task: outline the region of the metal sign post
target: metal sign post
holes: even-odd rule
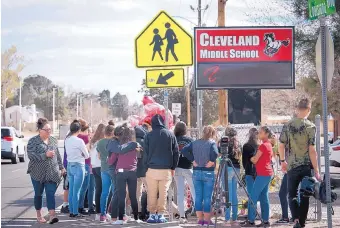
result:
[[[321,117],[320,115],[316,115],[315,119],[316,133],[316,149],[318,153],[318,167],[320,171],[321,169]],[[322,206],[320,201],[317,201],[317,220],[318,222],[321,221],[322,217]]]
[[[328,228],[332,228],[332,216],[331,197],[330,174],[329,168],[330,166],[329,158],[328,135],[328,118],[327,95],[327,74],[333,74],[333,72],[328,72],[327,67],[327,61],[334,61],[334,59],[328,59],[327,46],[329,45],[326,38],[327,26],[326,28],[325,18],[320,18],[321,34],[321,48],[322,70],[322,81],[321,85],[322,89],[323,116],[323,125],[324,141],[325,171],[326,192],[327,206],[327,218]]]
[[[166,128],[169,128],[168,113],[168,93],[167,89],[164,89],[164,103],[163,103],[165,110],[165,124]]]

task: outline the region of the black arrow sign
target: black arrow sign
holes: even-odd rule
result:
[[[168,84],[167,80],[173,77],[174,75],[174,74],[172,71],[163,76],[162,73],[159,75],[158,79],[156,84],[159,84],[168,85]]]

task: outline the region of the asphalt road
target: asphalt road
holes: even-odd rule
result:
[[[30,177],[27,173],[28,160],[25,163],[11,164],[9,160],[2,160],[1,165],[1,227],[29,227],[33,225],[36,221],[36,213],[34,207],[34,193]],[[60,187],[57,192],[56,202],[56,206],[62,205],[62,190]],[[46,207],[42,209],[46,215],[47,209]],[[62,147],[60,148],[62,155],[63,153]],[[45,199],[43,205],[46,205]]]

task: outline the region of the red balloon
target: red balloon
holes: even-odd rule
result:
[[[162,116],[165,121],[166,111],[168,115],[168,124],[170,129],[173,125],[173,118],[172,114],[170,110],[165,110],[164,106],[159,104],[160,103],[155,102],[153,98],[149,96],[144,96],[143,100],[144,108],[144,115],[139,122],[139,124],[146,123],[144,122],[151,124],[151,120],[154,115],[158,114]]]
[[[148,96],[144,96],[142,101],[143,105],[150,104],[151,103],[155,103],[155,101],[152,97]]]

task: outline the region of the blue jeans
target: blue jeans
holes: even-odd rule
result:
[[[84,204],[86,192],[88,191],[88,201],[89,209],[93,209],[93,193],[94,189],[93,177],[92,173],[90,176],[90,166],[89,164],[85,164],[85,172],[86,172],[83,184],[81,189],[79,201],[79,208],[84,208]],[[90,190],[91,176],[92,174],[92,195],[90,191]],[[91,198],[92,200],[90,200]]]
[[[114,184],[112,180],[112,170],[109,170],[101,172],[102,184],[102,192],[100,200],[101,210],[101,215],[103,215],[103,216],[107,214],[107,203],[110,190],[114,193]],[[117,206],[118,208],[118,205]]]
[[[71,214],[75,214],[76,215],[78,214],[78,210],[80,194],[81,189],[84,181],[85,173],[85,166],[86,165],[75,162],[68,162],[67,171],[69,182],[69,198],[68,196],[69,202],[69,209]]]
[[[237,220],[238,214],[238,205],[237,190],[238,180],[236,175],[239,175],[240,173],[240,169],[235,169],[237,173],[238,174],[235,173],[233,168],[231,167],[227,167],[228,169],[228,180],[229,196],[229,200],[231,204],[232,210],[232,220],[235,221]],[[230,220],[230,207],[226,209],[225,219],[226,221]],[[224,180],[224,176],[223,179],[221,180]]]
[[[57,189],[57,183],[51,182],[46,183],[42,183],[31,178],[35,194],[34,197],[34,205],[36,210],[41,210],[43,201],[42,202],[44,189],[45,189],[47,205],[48,210],[55,210],[55,193]]]
[[[248,219],[251,223],[255,221],[256,213],[256,209],[258,200],[260,201],[261,209],[261,214],[262,220],[266,222],[269,221],[269,199],[268,194],[269,188],[269,184],[271,180],[271,176],[257,176],[254,182],[253,189],[252,189],[250,197],[251,201],[248,202]],[[250,203],[254,203],[253,205]]]
[[[283,177],[279,193],[279,195],[282,211],[282,218],[287,219],[289,218],[288,211],[288,182],[287,175],[286,173]]]
[[[202,211],[206,213],[210,213],[211,209],[211,199],[213,191],[214,183],[215,178],[214,171],[193,170],[193,181],[195,188],[195,193],[196,197],[195,202],[195,207],[196,211]]]
[[[250,175],[246,175],[245,178],[246,185],[247,191],[250,197],[253,188],[254,182],[254,177]]]

